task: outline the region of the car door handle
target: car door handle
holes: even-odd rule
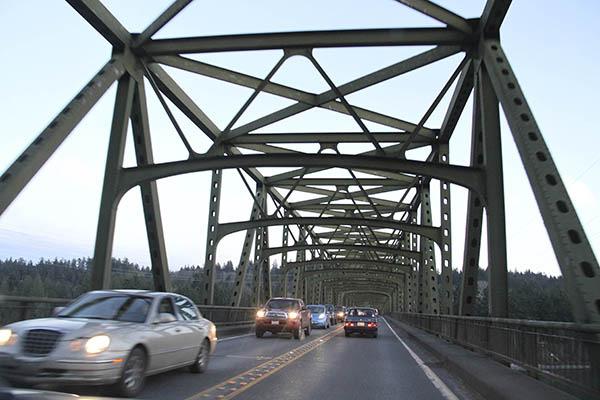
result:
[[[176,334],[177,333],[181,332],[181,329],[177,328],[175,330]]]

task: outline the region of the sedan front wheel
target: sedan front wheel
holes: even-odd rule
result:
[[[209,357],[209,350],[210,344],[209,346],[208,340],[205,339],[202,343],[195,361],[190,367],[190,371],[193,373],[202,373],[206,371],[208,365]]]
[[[137,347],[132,350],[123,367],[120,380],[117,383],[115,388],[118,395],[125,397],[135,397],[140,393],[144,385],[147,359],[145,351],[141,347]]]

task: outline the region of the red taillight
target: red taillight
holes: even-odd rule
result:
[[[369,327],[377,327],[377,323],[375,322],[370,322],[366,325]]]
[[[352,323],[350,322],[345,322],[345,326],[352,326]]]

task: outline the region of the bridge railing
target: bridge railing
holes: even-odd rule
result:
[[[473,350],[483,352],[502,362],[524,370],[531,375],[569,392],[583,396],[595,398],[600,395],[600,325],[581,325],[573,323],[507,319],[405,313],[393,313],[393,317],[416,327]]]
[[[0,326],[17,321],[32,318],[41,318],[51,316],[54,308],[67,305],[73,299],[12,296],[4,296],[0,295]],[[238,307],[218,306],[196,305],[203,316],[212,321],[218,326],[226,327],[233,326],[248,325],[253,323],[255,314],[257,309],[253,307]]]

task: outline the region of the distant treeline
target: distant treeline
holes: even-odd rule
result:
[[[71,260],[53,259],[42,259],[35,263],[22,259],[12,259],[0,260],[0,294],[18,296],[66,298],[74,298],[90,289],[91,258],[79,258]],[[570,306],[564,288],[562,277],[550,277],[543,274],[528,272],[509,272],[509,312],[511,318],[559,321],[572,321]],[[141,266],[126,259],[113,259],[112,288],[129,288],[152,289],[153,285],[150,267]],[[205,268],[198,266],[187,266],[175,271],[171,271],[170,276],[174,292],[181,293],[200,303],[202,299],[205,280]],[[215,303],[227,305],[231,302],[236,273],[231,261],[222,265],[218,263],[215,288]],[[481,316],[487,316],[487,271],[479,270],[479,289],[475,314]],[[272,270],[272,291],[274,296],[283,295],[282,270],[275,266]],[[242,305],[250,305],[254,268],[250,262],[246,278]],[[457,312],[461,278],[461,272],[453,271],[455,307]]]

